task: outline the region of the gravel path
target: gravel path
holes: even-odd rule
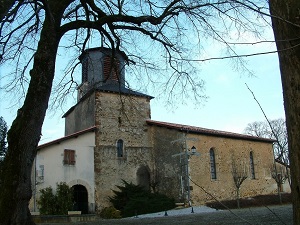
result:
[[[94,222],[85,222],[71,223],[78,225],[243,225],[247,224],[260,225],[292,225],[292,205],[282,205],[280,206],[260,207],[227,211],[229,210],[221,210],[217,211],[206,207],[193,207],[194,213],[191,213],[191,208],[180,210],[175,210],[167,211],[168,216],[165,216],[165,212],[157,213],[156,214],[140,215],[137,217],[114,220],[108,220],[100,219]],[[65,224],[58,224],[61,225],[67,225]]]

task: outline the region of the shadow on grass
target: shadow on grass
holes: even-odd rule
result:
[[[278,195],[260,195],[256,196],[247,198],[241,198],[240,201],[240,208],[258,207],[261,206],[280,205],[279,199]],[[236,209],[237,207],[237,201],[235,200],[224,200],[226,201],[221,201],[222,205],[221,203],[215,201],[206,203],[206,206],[217,209],[226,209],[222,204],[223,204],[227,207],[230,209]],[[292,202],[292,197],[290,193],[283,193],[281,194],[282,198],[282,204],[291,204]]]

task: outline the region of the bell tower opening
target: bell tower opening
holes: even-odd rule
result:
[[[117,51],[114,55],[112,50],[104,47],[100,47],[98,48],[94,48],[88,49],[82,53],[79,59],[82,65],[82,82],[78,88],[78,101],[88,92],[93,89],[106,86],[116,86],[120,88],[125,88],[125,61],[121,54]]]

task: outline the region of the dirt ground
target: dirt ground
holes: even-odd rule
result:
[[[247,224],[272,225],[292,225],[292,207],[291,203],[286,205],[278,205],[266,207],[259,207],[238,209],[226,210],[217,210],[211,213],[206,213],[192,214],[181,216],[164,216],[153,218],[129,218],[109,220],[102,219],[92,222],[88,222],[68,223],[68,225],[72,224],[77,225],[158,225],[225,225],[243,225]],[[67,223],[63,224],[64,223],[56,224],[46,224],[49,225],[67,225]]]

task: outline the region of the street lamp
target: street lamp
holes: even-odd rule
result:
[[[192,146],[191,151],[192,151],[192,155],[195,155],[196,153],[196,147],[194,146]]]
[[[185,167],[185,182],[187,194],[186,199],[188,204],[191,206],[190,197],[190,175],[189,162],[189,158],[194,155],[196,156],[200,156],[200,153],[196,151],[196,147],[194,146],[191,147],[190,151],[188,151],[187,145],[186,143],[186,147],[185,151],[177,154],[172,155],[172,157],[180,156],[180,158],[183,154],[185,157],[184,163]]]

